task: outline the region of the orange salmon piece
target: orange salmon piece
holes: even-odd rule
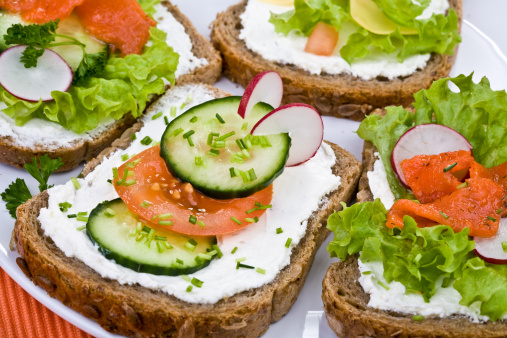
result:
[[[496,234],[499,224],[501,215],[497,214],[502,205],[503,192],[501,187],[490,179],[478,177],[467,179],[468,187],[458,189],[449,195],[427,204],[420,204],[416,202],[408,200],[397,200],[389,212],[388,211],[386,226],[391,228],[396,227],[403,228],[403,216],[406,215],[413,217],[420,227],[430,226],[440,224],[449,225],[456,233],[467,227],[470,229],[470,236],[490,237]]]
[[[507,162],[494,167],[488,169],[478,163],[474,161],[470,168],[470,178],[477,177],[481,177],[490,179],[497,183],[501,186],[503,190],[505,195],[507,195]]]
[[[131,54],[140,54],[144,47],[150,36],[149,31],[151,26],[156,26],[156,22],[147,15],[136,0],[86,0],[82,5],[76,8],[76,12],[85,26],[90,32],[93,35],[100,40],[111,44],[121,50],[123,56]]]
[[[60,19],[62,20],[69,16],[75,7],[80,5],[86,0],[10,0],[0,1],[0,7],[10,12],[21,13],[23,20],[29,22],[40,24],[48,22],[52,20]]]
[[[424,203],[430,203],[441,197],[451,194],[461,182],[460,179],[464,178],[473,160],[470,151],[461,151],[443,153],[438,155],[419,155],[407,160],[404,160],[401,164],[402,169],[406,180],[419,202]]]

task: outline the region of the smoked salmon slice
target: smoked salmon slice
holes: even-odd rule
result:
[[[449,195],[441,197],[433,202],[425,204],[420,204],[410,200],[400,200],[396,201],[388,213],[386,225],[390,228],[396,227],[403,228],[403,216],[406,215],[413,217],[420,227],[430,226],[440,224],[449,225],[456,233],[467,227],[470,229],[470,236],[490,237],[496,234],[503,211],[503,191],[500,185],[487,178],[477,177],[466,180],[467,187],[457,189]]]
[[[0,8],[16,13],[21,13],[23,20],[29,22],[40,24],[48,22],[52,20],[60,19],[62,20],[69,16],[76,6],[80,5],[86,0],[0,0]]]
[[[100,40],[111,44],[115,46],[125,55],[141,53],[150,36],[149,32],[151,27],[156,25],[156,21],[148,17],[136,0],[86,0],[82,5],[76,8],[76,12],[91,34]]]

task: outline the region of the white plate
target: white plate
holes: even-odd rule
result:
[[[321,283],[328,266],[337,259],[330,258],[326,250],[327,242],[331,239],[331,235],[320,249],[300,295],[290,312],[278,322],[271,325],[264,337],[302,337],[306,338],[325,337],[335,337],[322,315],[323,307],[321,299]],[[488,77],[494,89],[507,89],[507,59],[493,41],[479,31],[469,22],[465,20],[462,30],[463,41],[459,49],[458,57],[451,73],[454,76],[462,73],[467,74],[475,70],[474,78],[477,82],[483,75]],[[34,285],[21,271],[16,264],[17,253],[9,251],[9,242],[14,221],[4,208],[4,202],[0,202],[0,265],[19,285],[47,307],[66,320],[96,337],[116,337],[102,329],[99,325],[67,307],[58,301],[49,297],[44,290]],[[215,17],[217,12],[224,10],[230,5],[235,3],[239,0],[174,0],[173,3],[178,4],[183,12],[194,22],[198,30],[205,36],[209,36],[209,24]],[[338,144],[352,153],[361,160],[362,142],[354,132],[358,126],[357,122],[329,117],[324,117],[325,131],[325,139]],[[495,23],[501,22],[507,7],[499,1],[481,2],[481,6],[465,0],[464,18],[485,25],[486,29],[496,28],[495,40],[504,43],[502,32]],[[19,177],[25,179],[32,193],[37,191],[37,183],[25,172],[0,163],[0,192],[4,191],[10,183]],[[53,175],[50,180],[50,184],[60,184],[79,174],[81,168],[66,173]],[[242,94],[243,89],[223,78],[216,86],[238,95]],[[487,5],[492,10],[485,15],[475,12]],[[503,5],[503,11],[496,8],[498,4]],[[305,329],[305,319],[308,314],[307,326]],[[506,48],[505,42],[501,47]]]

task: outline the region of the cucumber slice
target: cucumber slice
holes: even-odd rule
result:
[[[96,39],[87,33],[81,22],[76,14],[72,13],[72,14],[60,22],[56,33],[74,38],[86,45],[85,49],[87,53],[92,54],[103,52],[109,53],[109,46],[103,42]],[[70,45],[66,46],[62,46],[52,47],[51,49],[57,53],[66,61],[73,71],[77,69],[83,57],[83,53],[81,47],[74,45]],[[14,24],[20,24],[27,25],[31,23],[24,22],[19,14],[9,12],[0,10],[0,51],[13,46],[11,45],[7,46],[3,37],[7,32],[8,27],[9,28]],[[56,42],[69,41],[66,39],[58,38],[54,41]]]
[[[165,161],[169,171],[181,180],[190,183],[198,190],[210,197],[218,199],[226,199],[246,197],[269,186],[283,171],[289,152],[291,140],[287,133],[263,136],[251,136],[250,132],[257,121],[274,109],[270,105],[263,103],[257,104],[249,115],[243,120],[237,112],[242,97],[232,96],[206,102],[192,108],[172,121],[165,130],[161,142],[161,156]],[[220,136],[232,135],[222,140]],[[243,142],[241,148],[238,143]]]
[[[215,236],[193,238],[188,236],[161,229],[156,229],[153,235],[149,236],[150,229],[143,225],[144,231],[138,228],[138,224],[142,224],[137,216],[129,210],[126,204],[119,198],[114,200],[101,203],[91,212],[86,227],[86,231],[91,241],[99,246],[99,250],[106,258],[114,260],[118,264],[138,272],[143,272],[158,275],[165,275],[174,276],[193,273],[207,266],[214,255],[212,246],[217,243]],[[192,244],[196,241],[195,247],[192,251]],[[150,236],[152,241],[147,242]]]

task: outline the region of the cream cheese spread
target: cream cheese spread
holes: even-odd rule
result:
[[[396,53],[387,55],[373,52],[368,56],[355,61],[350,65],[340,56],[339,51],[346,42],[348,38],[355,30],[354,25],[345,23],[342,27],[338,43],[332,56],[321,56],[303,52],[308,38],[291,32],[288,36],[276,33],[274,25],[269,22],[270,12],[278,14],[289,11],[292,7],[274,5],[256,0],[249,0],[244,13],[241,15],[242,29],[239,36],[249,49],[261,55],[264,59],[285,64],[292,64],[313,74],[349,74],[367,81],[380,76],[391,79],[412,74],[418,70],[424,68],[430,57],[429,54],[411,56],[400,63],[396,58]],[[433,0],[418,19],[430,18],[433,13],[443,14],[449,8],[448,0]]]
[[[70,130],[65,129],[62,125],[37,118],[32,119],[22,126],[17,126],[14,120],[1,111],[6,108],[6,105],[0,101],[0,137],[9,137],[12,142],[20,146],[31,148],[42,147],[48,150],[52,150],[64,147],[70,147],[79,146],[81,143],[91,141],[97,137],[112,124],[116,121],[112,118],[107,118],[100,122],[97,128],[81,134],[77,134]],[[182,24],[176,20],[172,14],[163,5],[159,4],[155,6],[156,12],[154,16],[158,23],[157,27],[168,33],[166,41],[179,55],[179,60],[176,72],[176,78],[182,75],[190,73],[196,68],[206,65],[208,63],[206,59],[196,57],[192,51],[192,43]]]
[[[217,236],[219,246],[224,256],[211,262],[209,266],[191,275],[204,282],[201,288],[194,287],[190,293],[185,291],[189,284],[180,277],[160,276],[136,272],[118,265],[102,256],[83,231],[76,230],[85,223],[67,218],[67,214],[71,214],[85,211],[90,212],[100,201],[116,199],[118,196],[113,186],[106,181],[112,178],[112,168],[121,165],[121,155],[126,154],[133,155],[148,148],[139,142],[147,135],[155,139],[161,136],[166,127],[163,117],[152,121],[152,116],[158,112],[164,112],[167,117],[171,107],[181,107],[182,103],[187,102],[186,107],[215,98],[204,86],[188,85],[170,90],[156,103],[151,107],[143,118],[144,126],[137,134],[136,140],[125,150],[115,152],[84,179],[79,179],[81,188],[76,190],[72,182],[49,189],[49,206],[40,212],[39,220],[44,231],[67,256],[78,258],[105,278],[115,279],[122,284],[138,284],[154,290],[160,290],[190,303],[214,303],[222,299],[243,291],[259,287],[274,280],[279,271],[290,263],[290,257],[293,249],[305,235],[308,217],[326,201],[326,195],[339,187],[340,177],[334,176],[331,169],[337,159],[330,146],[324,143],[313,158],[300,166],[285,168],[284,173],[275,180],[272,207],[260,218],[259,222],[232,234]],[[245,264],[265,269],[265,275],[249,269],[236,269],[236,259],[246,257]],[[59,209],[60,202],[70,202],[72,206],[67,213],[62,213]],[[284,247],[288,238],[293,238],[289,248]],[[283,228],[283,233],[277,235],[276,228]],[[237,246],[235,254],[230,253]]]
[[[373,195],[374,199],[379,198],[384,205],[386,209],[390,209],[394,203],[395,198],[390,188],[389,184],[387,180],[386,172],[382,161],[377,151],[374,155],[376,159],[374,166],[374,170],[367,172],[368,181],[369,187]]]

